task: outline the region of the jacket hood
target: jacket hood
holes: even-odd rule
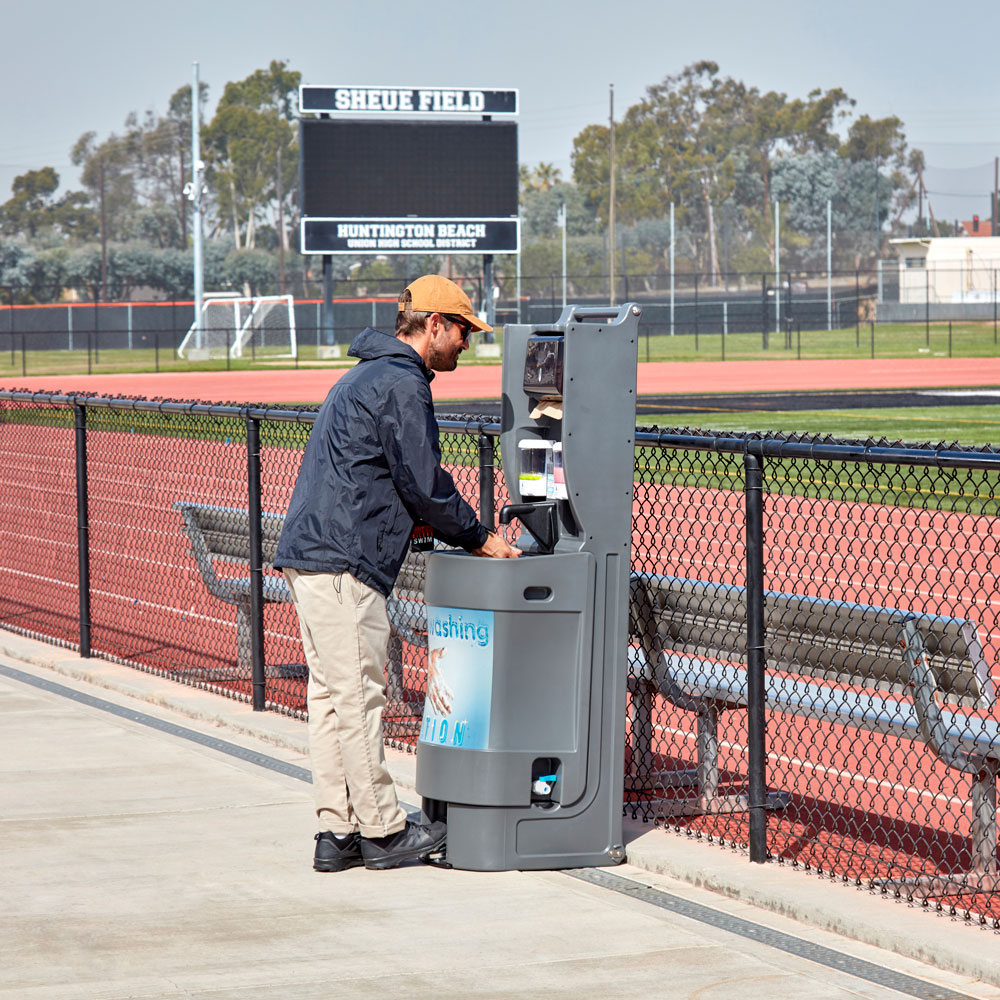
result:
[[[396,337],[373,328],[368,327],[355,336],[348,350],[348,355],[363,360],[370,360],[382,357],[397,356],[416,363],[429,380],[433,378],[433,374],[425,365],[419,354],[411,347]]]

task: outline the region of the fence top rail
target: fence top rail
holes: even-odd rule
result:
[[[778,437],[764,437],[753,432],[720,435],[651,430],[636,428],[635,443],[667,449],[753,455],[781,459],[804,459],[874,465],[906,465],[926,467],[1000,470],[1000,452],[946,447],[938,448],[889,443],[816,440],[789,440]]]
[[[714,434],[643,428],[636,426],[635,444],[676,450],[755,455],[762,458],[813,460],[873,465],[905,465],[925,467],[975,469],[1000,471],[1000,452],[954,447],[932,448],[893,443],[837,441],[808,439],[789,440],[778,436],[764,436],[757,433]],[[110,397],[0,389],[0,401],[20,402],[138,412],[155,412],[313,424],[318,416],[315,409],[301,410],[255,404],[236,405]],[[498,437],[501,431],[500,423],[481,416],[440,415],[437,421],[443,431]]]
[[[201,403],[194,401],[173,401],[109,397],[13,390],[0,390],[0,401],[30,402],[42,404],[73,406],[77,405],[89,408],[134,412],[152,412],[190,414],[204,416],[274,420],[287,422],[314,423],[317,414],[315,410],[298,410],[252,404],[241,405]]]

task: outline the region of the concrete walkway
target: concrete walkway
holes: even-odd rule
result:
[[[412,865],[380,874],[360,869],[324,876],[311,871],[313,823],[303,724],[148,675],[0,631],[0,885],[0,1000],[110,1000],[124,997],[271,1000],[404,997],[730,998],[955,997],[1000,998],[1000,935],[774,866],[751,866],[744,856],[647,827],[632,827],[626,837],[630,863],[615,869],[535,873],[472,873]],[[399,753],[391,759],[400,783],[412,787],[413,757]]]

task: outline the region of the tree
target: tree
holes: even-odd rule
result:
[[[846,141],[841,146],[839,150],[841,156],[853,163],[878,161],[901,170],[905,164],[907,146],[901,120],[894,116],[876,120],[867,115],[862,115],[851,124]]]
[[[533,170],[522,164],[519,168],[519,176],[522,193],[535,192],[547,192],[551,190],[562,182],[561,170],[551,163],[540,162]]]
[[[178,88],[171,96],[168,103],[167,121],[176,133],[176,152],[179,182],[178,194],[176,202],[176,212],[181,234],[181,246],[187,246],[187,219],[191,206],[184,193],[184,189],[192,174],[190,156],[186,157],[186,153],[190,153],[192,130],[192,110],[191,87],[186,85]],[[208,84],[199,80],[199,110],[203,111],[208,95]]]
[[[562,206],[566,207],[568,236],[578,236],[594,234],[595,222],[592,214],[588,209],[583,192],[576,185],[559,183],[547,190],[535,189],[522,193],[520,208],[523,235],[526,239],[562,236],[558,218]]]
[[[263,249],[234,249],[226,256],[224,268],[226,277],[232,286],[243,287],[245,295],[258,295],[263,287],[272,285],[275,279],[274,258]]]
[[[188,203],[183,192],[190,166],[190,103],[189,88],[182,88],[171,97],[171,106],[175,106],[180,92],[188,90],[187,115],[181,118],[169,112],[164,118],[149,110],[141,117],[134,111],[126,117],[123,137],[137,200],[137,208],[145,210],[147,220],[151,215],[156,217],[156,228],[151,230],[147,224],[143,234],[143,220],[129,220],[130,236],[142,235],[158,246],[183,248],[186,244]]]
[[[678,222],[700,229],[704,236],[700,246],[710,273],[718,274],[718,256],[713,206],[724,200],[733,181],[721,118],[713,112],[721,86],[716,63],[704,61],[686,67],[679,75],[666,77],[662,83],[649,87],[645,98],[627,110],[621,125],[616,127],[616,217],[625,224],[668,214],[671,203],[678,204]],[[586,192],[599,220],[607,216],[610,173],[608,128],[590,125],[574,141],[573,166],[575,180]]]
[[[126,237],[128,220],[137,202],[137,188],[135,178],[131,170],[128,143],[121,136],[113,134],[103,141],[98,143],[96,132],[85,132],[78,140],[71,151],[71,162],[81,169],[81,181],[89,196],[89,201],[96,214],[99,232],[105,242]]]
[[[254,248],[256,227],[270,213],[278,232],[282,254],[288,247],[288,228],[284,220],[292,214],[292,197],[297,174],[297,141],[293,125],[300,74],[289,69],[284,61],[272,61],[267,70],[258,70],[241,81],[227,84],[214,117],[204,134],[209,180],[214,184],[221,218],[230,226],[236,248]]]
[[[839,141],[832,126],[850,100],[840,89],[811,92],[806,99],[790,99],[783,93],[759,91],[731,78],[720,77],[718,64],[704,59],[648,88],[644,99],[628,109],[616,133],[616,217],[627,223],[668,214],[670,203],[677,205],[677,222],[691,234],[700,264],[715,278],[720,266],[717,212],[730,200],[742,209],[739,218],[771,244],[771,176],[775,160],[782,155],[835,148]],[[599,219],[606,217],[609,181],[608,128],[591,125],[574,139],[573,166],[575,180],[584,190]]]
[[[52,228],[64,236],[92,236],[95,224],[92,214],[86,210],[86,196],[79,192],[69,192],[59,199],[54,198],[61,182],[58,174],[53,167],[44,167],[15,177],[12,186],[13,197],[0,207],[0,228],[9,235],[24,235],[33,239],[46,229]]]
[[[99,141],[95,132],[83,133],[71,152],[73,163],[81,168],[83,182],[103,242],[141,240],[158,247],[183,249],[187,243],[187,216],[189,206],[183,192],[190,166],[190,87],[181,87],[170,97],[167,116],[161,116],[149,109],[143,114],[133,111],[125,117],[124,130]],[[207,94],[207,85],[201,84],[202,95]]]

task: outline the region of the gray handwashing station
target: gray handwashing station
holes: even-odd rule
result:
[[[429,553],[425,586],[428,627],[428,689],[417,754],[416,784],[426,818],[447,820],[446,864],[470,870],[548,869],[618,864],[625,858],[622,831],[626,666],[639,307],[630,303],[608,308],[567,307],[554,325],[506,325],[503,337],[501,455],[511,502],[500,511],[500,523],[520,520],[522,557],[515,560],[480,559],[461,553]]]

